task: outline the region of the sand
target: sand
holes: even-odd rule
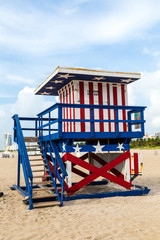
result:
[[[101,199],[81,200],[72,201],[68,202],[64,202],[64,206],[61,208],[57,206],[50,208],[36,209],[29,211],[27,206],[22,202],[23,198],[18,192],[9,190],[11,186],[16,183],[17,165],[17,156],[13,159],[0,159],[0,191],[4,191],[4,196],[0,198],[0,240],[9,240],[13,239],[18,240],[34,239],[32,240],[71,239],[92,239],[96,240],[105,239],[132,240],[136,239],[155,240],[160,240],[160,150],[146,150],[144,151],[138,150],[143,153],[144,163],[144,169],[143,176],[137,178],[134,182],[137,184],[148,186],[151,190],[149,194],[145,196],[125,197],[118,197]]]

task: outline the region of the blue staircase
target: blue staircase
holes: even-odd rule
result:
[[[64,186],[64,180],[67,175],[65,168],[62,161],[56,148],[52,142],[45,142],[45,144],[38,139],[37,134],[37,118],[19,118],[17,114],[13,116],[14,122],[14,140],[18,145],[18,166],[17,185],[13,185],[13,189],[18,190],[24,197],[24,202],[28,204],[30,210],[37,207],[45,207],[58,205],[61,206],[63,205]],[[25,128],[21,127],[20,121],[27,121],[31,121],[35,123],[35,127]],[[34,132],[34,136],[30,137],[26,136],[25,138],[23,135],[23,130],[30,131]],[[20,169],[22,164],[22,168],[25,182],[25,186],[20,185],[21,174]],[[50,166],[54,166],[55,171],[53,176],[51,171]],[[55,156],[54,158],[52,152],[56,152]],[[48,158],[51,158],[49,163]]]

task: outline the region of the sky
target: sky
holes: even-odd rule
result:
[[[93,69],[99,69],[109,71],[132,72],[143,74],[141,79],[129,85],[128,90],[128,95],[129,105],[136,106],[146,106],[145,115],[146,124],[145,129],[148,134],[152,134],[156,131],[160,131],[160,109],[159,105],[160,85],[160,1],[156,0],[71,0],[62,0],[58,1],[52,0],[0,0],[0,136],[5,132],[9,132],[13,134],[13,122],[12,117],[15,113],[21,116],[35,116],[41,111],[55,103],[56,99],[52,96],[40,96],[34,95],[34,90],[57,66],[72,67],[79,67]],[[0,150],[1,148],[1,137],[0,138]]]

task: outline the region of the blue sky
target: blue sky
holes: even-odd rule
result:
[[[79,0],[71,1],[63,0],[59,1],[49,0],[29,0],[25,1],[19,0],[0,0],[0,109],[0,136],[5,132],[12,132],[12,121],[11,116],[16,113],[25,116],[36,116],[37,113],[55,102],[55,98],[50,96],[34,96],[33,90],[58,66],[73,67],[81,67],[116,71],[139,72],[143,75],[141,80],[129,86],[129,105],[142,105],[147,106],[145,117],[147,121],[146,126],[146,131],[150,134],[160,130],[160,110],[159,106],[160,84],[160,1],[152,0],[140,0],[142,1],[124,0]]]

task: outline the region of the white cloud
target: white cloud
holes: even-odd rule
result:
[[[136,98],[136,94],[135,96],[134,89],[133,90],[132,85],[128,85],[127,89],[128,95],[128,105],[133,106],[135,106]]]
[[[147,55],[151,53],[150,52],[148,48],[144,47],[143,49],[143,53]]]
[[[9,83],[11,85],[17,85],[21,83],[25,84],[23,83],[25,83],[29,85],[34,85],[32,84],[36,81],[35,80],[26,78],[23,76],[11,74],[7,74],[9,75],[4,75],[4,77],[0,79],[0,82],[7,84]]]
[[[12,5],[9,7],[1,6],[0,32],[1,30],[0,39],[0,45],[19,52],[19,53],[24,52],[30,54],[40,54],[53,52],[56,53],[60,51],[68,50],[72,51],[86,45],[97,44],[105,44],[126,41],[129,39],[144,38],[146,31],[152,26],[160,20],[159,7],[160,9],[160,2],[147,0],[137,1],[130,1],[123,0],[119,1],[114,1],[108,12],[107,6],[105,1],[99,2],[104,6],[104,10],[93,9],[85,15],[83,13],[83,8],[85,8],[85,2],[92,5],[92,1],[78,1],[76,6],[74,2],[68,8],[68,3],[65,3],[58,8],[52,4],[51,7],[52,11],[46,12],[34,6],[29,8],[29,4],[23,8],[19,9]]]
[[[160,131],[160,103],[160,70],[158,70],[154,72],[143,72],[142,75],[142,79],[134,83],[130,84],[128,94],[129,92],[129,104],[133,105],[142,106],[147,106],[147,108],[145,111],[146,126],[146,130],[149,134],[154,132],[156,131]]]
[[[0,137],[4,132],[8,132],[12,133],[13,123],[12,117],[14,114],[18,114],[21,117],[36,117],[37,114],[49,107],[55,103],[52,97],[48,100],[43,96],[38,96],[34,95],[34,88],[25,87],[25,88],[20,91],[17,98],[16,102],[12,103],[14,104],[9,104],[1,105],[0,108],[0,124],[1,122],[0,131]],[[0,139],[1,141],[1,137]]]
[[[51,99],[52,98],[50,95],[50,99],[47,101],[44,96],[39,96],[34,94],[34,88],[25,87],[24,89],[23,89],[19,92],[17,100],[15,104],[13,104],[12,109],[13,114],[17,113],[18,114],[21,116],[36,116],[37,114],[45,109],[50,106],[54,104],[53,100],[52,102]]]

